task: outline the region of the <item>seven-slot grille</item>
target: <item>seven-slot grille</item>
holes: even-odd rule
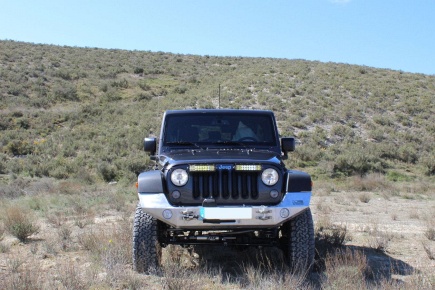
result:
[[[191,172],[189,173],[192,180],[192,193],[194,199],[212,198],[217,199],[257,199],[259,194],[258,185],[260,171],[237,171],[232,168],[227,168],[225,169],[221,169],[209,172]]]

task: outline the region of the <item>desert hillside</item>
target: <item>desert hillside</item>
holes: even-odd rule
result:
[[[0,40],[0,289],[347,289],[435,289],[435,76],[344,64],[282,59],[184,55],[159,52],[115,50],[44,45]],[[161,116],[166,109],[233,108],[274,110],[281,135],[297,137],[297,148],[287,161],[287,166],[309,172],[314,178],[312,209],[315,224],[316,260],[313,273],[302,275],[290,272],[283,264],[281,251],[273,249],[216,249],[168,247],[164,249],[163,271],[154,275],[141,275],[132,271],[131,256],[132,218],[137,200],[134,184],[138,172],[153,168],[153,163],[143,151],[143,137],[159,135]]]
[[[141,151],[143,137],[158,134],[161,115],[167,109],[200,108],[257,108],[274,110],[283,136],[295,135],[301,143],[290,161],[292,167],[306,168],[317,178],[345,177],[376,172],[384,174],[391,180],[401,179],[412,180],[435,175],[435,96],[435,76],[416,74],[344,64],[312,62],[301,60],[183,55],[158,52],[131,51],[40,45],[0,40],[0,122],[1,174],[11,173],[28,176],[83,179],[89,182],[134,179],[135,174],[151,165]]]

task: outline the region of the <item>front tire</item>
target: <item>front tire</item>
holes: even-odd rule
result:
[[[162,251],[159,241],[159,232],[160,222],[148,214],[143,212],[143,211],[139,203],[135,213],[133,229],[133,269],[140,273],[151,274],[159,271],[161,264]]]
[[[283,224],[281,228],[281,232],[282,246],[288,266],[293,270],[291,271],[309,273],[314,265],[315,250],[314,229],[312,215],[309,208],[291,220]]]

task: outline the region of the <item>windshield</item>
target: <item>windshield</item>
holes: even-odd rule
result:
[[[209,144],[239,146],[259,145],[266,146],[276,146],[276,140],[274,122],[272,115],[268,114],[264,114],[240,113],[241,112],[229,113],[227,112],[223,114],[216,113],[210,114],[194,114],[190,113],[185,115],[181,114],[168,115],[166,121],[164,129],[163,142],[164,146],[178,145],[183,146]]]

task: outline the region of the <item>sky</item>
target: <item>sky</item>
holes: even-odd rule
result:
[[[91,47],[217,56],[266,57],[344,63],[399,70],[407,72],[435,75],[435,0],[235,0],[73,0],[0,0],[0,40],[9,40],[81,47]]]

